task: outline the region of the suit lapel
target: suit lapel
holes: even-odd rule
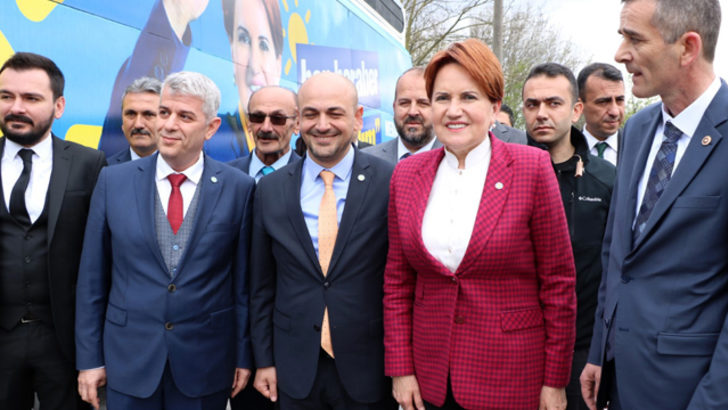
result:
[[[48,242],[51,243],[53,238],[55,229],[65,193],[71,167],[71,155],[67,151],[69,145],[52,135],[52,145],[53,153],[52,168],[48,192]]]
[[[724,83],[718,93],[706,110],[683,156],[673,174],[664,192],[656,204],[648,220],[644,230],[633,247],[637,248],[655,227],[657,223],[672,205],[676,199],[693,179],[702,167],[710,154],[722,139],[722,135],[715,127],[727,119],[725,109],[728,104],[728,89]],[[710,137],[710,143],[703,145],[703,137]]]
[[[301,159],[296,165],[287,169],[287,178],[282,187],[282,194],[286,204],[288,217],[299,243],[303,246],[304,251],[320,276],[323,276],[318,259],[315,252],[310,234],[306,225],[301,207],[300,195],[303,161]],[[332,265],[330,263],[330,270]]]
[[[5,206],[9,213],[9,211],[7,205],[4,200],[4,191],[9,188],[2,186],[1,171],[1,165],[0,167],[0,193],[3,194],[3,197],[0,197],[1,200],[2,198],[2,206]],[[4,137],[0,137],[0,162],[2,161],[2,157],[4,153],[4,149],[6,138]]]
[[[477,260],[490,238],[502,213],[512,185],[513,170],[511,168],[512,158],[506,144],[495,138],[491,138],[492,149],[490,162],[471,238],[462,261],[455,274],[466,272],[473,263]]]
[[[154,215],[157,198],[156,184],[155,180],[156,168],[156,162],[160,154],[156,153],[149,160],[141,159],[134,161],[137,167],[135,177],[135,194],[139,220],[139,227],[143,230],[144,236],[147,242],[147,246],[151,251],[162,269],[166,272],[167,268],[160,251],[156,233]]]
[[[416,170],[417,177],[411,181],[412,189],[410,197],[414,202],[412,208],[414,211],[414,218],[405,218],[410,223],[406,228],[406,232],[414,232],[414,238],[421,254],[426,256],[428,266],[437,266],[439,270],[449,272],[445,266],[429,253],[424,243],[422,236],[422,226],[424,215],[438,168],[444,157],[444,148],[440,148],[435,155],[435,160],[426,162],[426,166],[421,167]]]

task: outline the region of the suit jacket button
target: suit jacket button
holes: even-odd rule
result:
[[[455,323],[457,324],[461,324],[465,323],[465,319],[464,316],[456,316],[455,319]]]
[[[452,276],[452,282],[457,283],[458,281],[458,280],[457,276]]]
[[[164,324],[166,330],[171,330],[175,327],[174,326],[171,322],[166,322],[165,325]]]
[[[330,287],[330,283],[329,281],[325,281],[323,284],[324,288],[327,289]]]
[[[313,327],[313,328],[316,332],[320,332],[321,331],[321,327],[318,325],[314,324]]]
[[[176,286],[174,284],[170,284],[168,287],[168,291],[171,293],[175,292],[176,290]]]
[[[628,276],[622,276],[621,278],[621,282],[627,284],[625,283],[629,283],[631,280],[632,279]]]

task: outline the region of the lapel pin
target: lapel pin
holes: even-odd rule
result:
[[[358,180],[360,181],[364,181],[366,178],[364,174],[359,174],[357,177]]]
[[[502,182],[496,182],[495,185],[495,189],[499,190],[503,188],[504,186]]]
[[[216,176],[212,176],[210,179],[212,183],[216,183],[218,182],[218,178]]]
[[[706,146],[711,144],[712,140],[711,136],[706,136],[702,138],[701,142],[703,146]]]

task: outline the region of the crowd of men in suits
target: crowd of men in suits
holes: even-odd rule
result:
[[[256,148],[247,156],[222,165],[202,152],[219,127],[220,92],[211,80],[200,73],[178,72],[161,82],[145,77],[131,83],[122,97],[122,129],[130,147],[105,159],[103,153],[58,138],[50,132],[53,120],[61,117],[65,106],[63,73],[49,58],[19,51],[0,67],[1,178],[4,206],[0,206],[0,409],[29,409],[35,392],[46,409],[83,408],[83,401],[99,406],[98,388],[105,386],[110,408],[224,408],[231,395],[233,408],[272,408],[275,401],[284,409],[396,409],[384,368],[382,285],[387,249],[388,182],[396,163],[426,150],[439,149],[421,67],[410,68],[397,80],[393,109],[398,138],[360,150],[355,145],[363,114],[353,83],[338,74],[320,73],[304,82],[297,93],[274,85],[253,92],[247,108]],[[689,12],[678,2],[666,0],[624,0],[619,30],[624,39],[615,57],[633,75],[635,97],[659,96],[661,101],[640,111],[622,128],[625,96],[623,78],[616,68],[603,62],[587,66],[576,76],[566,67],[551,62],[534,67],[522,88],[525,133],[496,120],[491,130],[500,140],[547,149],[560,186],[576,263],[578,311],[572,378],[567,390],[570,409],[728,408],[728,228],[726,162],[728,158],[728,87],[712,70],[721,12],[717,0],[694,1]],[[291,149],[291,138],[299,133],[306,153],[301,157]],[[574,125],[584,115],[583,130]]]

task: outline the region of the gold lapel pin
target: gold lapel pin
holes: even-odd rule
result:
[[[216,183],[218,182],[218,178],[216,176],[212,176],[210,179],[212,183]]]
[[[711,144],[712,140],[711,135],[710,137],[709,135],[702,138],[701,142],[703,146],[706,146]]]
[[[364,174],[359,174],[357,177],[358,180],[360,181],[364,181],[366,178]]]
[[[504,186],[502,182],[496,182],[495,185],[495,189],[499,190],[503,188]]]

